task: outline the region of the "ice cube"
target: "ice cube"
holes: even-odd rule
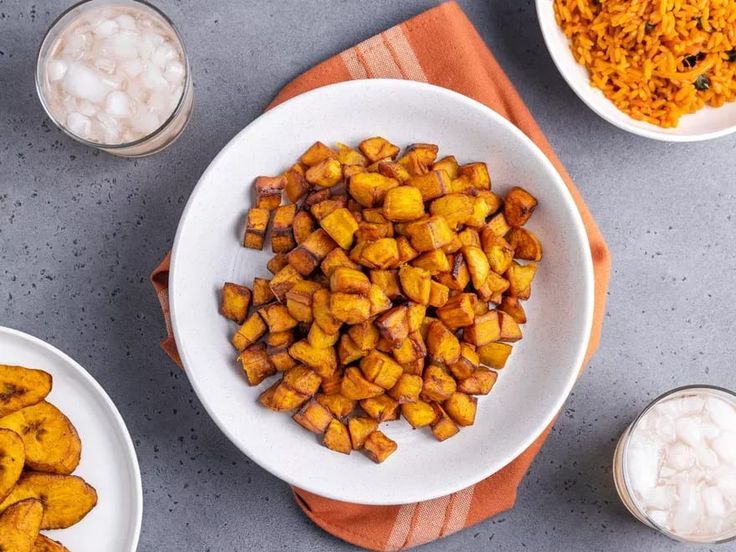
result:
[[[119,24],[114,20],[109,19],[105,19],[93,26],[93,33],[99,38],[105,38],[111,36],[119,30]]]
[[[83,55],[89,41],[87,33],[72,32],[64,37],[62,52],[66,55],[74,59],[78,59]]]
[[[721,465],[721,466],[708,472],[707,481],[712,485],[718,488],[723,495],[731,500],[736,500],[736,468],[726,465]]]
[[[705,403],[703,399],[698,396],[692,395],[690,396],[686,396],[679,399],[681,411],[685,414],[696,414],[700,413],[703,409]]]
[[[163,43],[154,50],[151,57],[152,62],[159,66],[163,70],[169,61],[177,60],[179,56],[177,52],[169,43]]]
[[[135,31],[137,27],[136,28],[136,23],[134,18],[130,15],[126,14],[121,14],[116,17],[115,20],[118,24],[121,29],[130,30]]]
[[[173,84],[177,84],[181,83],[184,79],[186,70],[184,66],[181,62],[177,61],[171,61],[166,64],[166,68],[164,74],[164,78],[169,82]]]
[[[652,410],[657,412],[659,415],[663,414],[675,419],[677,417],[682,413],[679,406],[679,401],[675,399],[668,399],[656,405]]]
[[[701,430],[704,438],[710,440],[716,437],[720,434],[720,429],[716,425],[708,423],[701,423]]]
[[[711,469],[718,467],[719,461],[717,454],[712,450],[708,448],[702,447],[696,450],[696,458],[700,466],[704,468]]]
[[[77,111],[88,117],[93,117],[97,114],[98,108],[95,104],[92,103],[87,100],[79,100],[77,107]]]
[[[67,116],[66,125],[67,129],[75,135],[85,139],[89,138],[91,131],[91,120],[86,116],[77,112],[72,112]]]
[[[144,136],[148,135],[157,129],[159,125],[158,117],[153,113],[148,112],[144,109],[139,109],[131,120],[132,128]]]
[[[656,485],[659,468],[659,451],[655,443],[642,439],[638,440],[633,440],[627,452],[627,470],[630,476],[633,490],[643,496],[646,496]]]
[[[659,475],[660,479],[667,479],[672,477],[678,473],[673,469],[665,465],[664,465],[660,468]]]
[[[47,64],[47,74],[49,81],[55,81],[59,80],[63,78],[68,68],[68,63],[61,59],[50,59]]]
[[[698,526],[703,516],[704,510],[704,505],[698,487],[692,483],[680,483],[677,489],[677,502],[675,506],[672,522],[672,527],[673,531],[682,536],[686,536],[694,532]]]
[[[134,78],[141,74],[143,70],[143,65],[139,59],[133,59],[124,61],[120,65],[120,67],[125,74],[130,78]]]
[[[132,31],[122,30],[106,39],[106,49],[116,58],[121,59],[135,59],[138,55],[138,44],[140,37],[138,33]]]
[[[659,510],[652,510],[647,512],[649,517],[657,526],[667,528],[668,524],[668,512]]]
[[[654,419],[654,429],[659,439],[666,443],[670,443],[676,440],[676,430],[674,421],[669,416],[659,414]]]
[[[160,69],[155,64],[149,63],[146,66],[143,72],[143,83],[148,88],[159,88],[168,87],[168,82],[164,78]]]
[[[702,442],[702,434],[698,422],[691,417],[681,417],[675,423],[677,437],[686,444],[694,448],[698,448]]]
[[[726,513],[726,509],[722,494],[716,487],[710,486],[702,489],[701,494],[706,513],[710,516],[717,517],[723,517]]]
[[[95,103],[100,103],[111,89],[104,81],[103,75],[79,62],[73,62],[69,67],[61,84],[68,93],[78,98],[86,99]]]
[[[168,89],[158,88],[153,91],[150,96],[147,103],[150,111],[158,114],[160,118],[165,118],[170,114],[171,94]]]
[[[131,112],[130,97],[124,92],[118,90],[109,93],[105,101],[105,112],[113,117],[122,118],[130,116]]]
[[[645,498],[646,507],[661,510],[669,510],[673,507],[676,497],[676,489],[674,486],[666,485],[661,485],[654,488]]]
[[[724,432],[712,441],[712,448],[722,460],[736,466],[736,433]]]
[[[679,442],[675,442],[668,450],[666,454],[666,464],[676,471],[681,471],[690,468],[694,463],[695,459],[692,450],[686,444]]]
[[[109,74],[115,72],[116,64],[114,60],[107,57],[99,56],[94,59],[94,64],[96,68]]]
[[[725,401],[717,397],[708,397],[706,401],[706,409],[713,423],[721,429],[736,430],[736,409]]]

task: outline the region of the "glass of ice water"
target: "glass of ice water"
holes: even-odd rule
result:
[[[179,33],[169,18],[158,9],[142,0],[85,0],[68,9],[57,18],[46,33],[38,52],[36,72],[36,87],[39,98],[49,118],[67,134],[78,141],[118,156],[137,157],[153,154],[173,143],[183,131],[191,116],[193,101],[192,79],[188,59]]]

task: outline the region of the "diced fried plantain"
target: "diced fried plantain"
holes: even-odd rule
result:
[[[386,269],[398,266],[399,262],[399,255],[397,241],[392,238],[382,238],[363,245],[358,262],[364,266],[371,269]]]
[[[473,213],[475,199],[469,195],[462,193],[451,193],[433,200],[430,205],[430,214],[444,217],[451,229],[458,230]]]
[[[358,349],[364,352],[368,352],[376,347],[379,337],[379,332],[375,325],[370,320],[362,323],[351,326],[348,331],[348,334]]]
[[[508,358],[512,351],[512,345],[507,343],[493,342],[477,348],[480,363],[485,366],[496,369],[503,369]]]
[[[432,276],[442,272],[448,272],[450,268],[449,260],[445,252],[440,249],[436,249],[424,253],[413,259],[412,264],[413,266],[420,267],[429,271]]]
[[[429,219],[411,224],[407,229],[412,245],[417,251],[422,252],[430,251],[441,247],[451,242],[455,234],[451,229],[444,217],[438,216],[431,216]]]
[[[332,190],[324,188],[320,188],[309,192],[304,199],[302,203],[302,208],[306,209],[311,212],[311,210],[314,206],[319,204],[332,198]],[[315,217],[314,213],[312,213]]]
[[[489,312],[489,303],[486,302],[482,300],[476,302],[475,309],[474,309],[476,317],[480,316]]]
[[[272,292],[278,301],[282,303],[285,302],[286,294],[293,285],[302,280],[302,278],[298,271],[291,265],[287,265],[275,274],[273,278],[269,281],[269,286]]]
[[[445,195],[451,191],[452,182],[446,172],[442,170],[432,170],[431,172],[424,174],[413,176],[406,181],[407,185],[417,188],[421,193],[423,201],[429,201]]]
[[[473,345],[463,342],[461,345],[461,353],[458,361],[449,365],[448,367],[453,376],[458,380],[465,379],[471,376],[479,366],[479,357]]]
[[[405,305],[407,308],[407,320],[409,333],[419,332],[426,316],[427,306],[417,303],[409,302]]]
[[[25,450],[25,463],[27,467],[34,470],[52,473],[69,474],[76,468],[79,463],[81,452],[81,441],[75,428],[70,421],[61,411],[51,404],[44,400],[34,405],[26,407],[0,419],[0,427],[15,432],[22,438]],[[3,494],[0,488],[0,496]]]
[[[436,144],[422,143],[410,144],[406,149],[405,154],[399,159],[399,163],[406,167],[409,172],[413,175],[424,174],[428,172],[437,158],[439,148]]]
[[[504,213],[506,220],[510,226],[515,227],[523,226],[529,219],[535,210],[538,203],[535,197],[521,187],[514,187],[506,196],[504,203]]]
[[[345,454],[350,454],[352,449],[350,437],[347,427],[334,417],[330,422],[324,435],[323,442],[324,445],[332,450]]]
[[[262,208],[251,208],[248,212],[247,216],[246,227],[243,243],[244,247],[253,249],[262,250],[266,232],[270,216],[270,210]]]
[[[284,188],[288,199],[294,204],[309,191],[310,187],[309,183],[306,181],[304,168],[298,164],[294,164],[284,175],[286,180]]]
[[[514,251],[510,244],[503,238],[498,236],[490,229],[486,227],[482,231],[481,236],[482,250],[486,253],[491,269],[498,274],[504,274],[513,260]]]
[[[396,240],[399,255],[399,259],[400,263],[405,263],[410,261],[416,258],[420,254],[412,246],[408,238],[404,236],[399,236]]]
[[[24,442],[16,431],[11,428],[7,429],[0,429],[0,500],[4,499],[11,491],[20,477],[24,466],[25,458]],[[14,416],[12,413],[6,417]]]
[[[344,333],[340,338],[340,341],[338,347],[338,352],[339,360],[341,365],[347,365],[363,357],[367,352],[360,349],[350,336]]]
[[[260,176],[255,179],[256,199],[256,207],[269,210],[275,209],[281,204],[282,192],[286,184],[286,180],[285,176],[267,177],[269,176]]]
[[[347,293],[353,293],[363,295],[367,295],[371,287],[371,283],[367,276],[359,270],[343,267],[338,267],[332,273],[330,277],[330,289],[332,293],[340,292]]]
[[[274,303],[269,305],[262,307],[258,312],[268,327],[269,332],[280,332],[292,329],[297,326],[298,321],[290,315],[289,311],[286,306],[278,303]],[[289,293],[293,291],[296,286],[293,286]],[[288,293],[287,298],[288,301]]]
[[[313,313],[312,306],[314,293],[318,290],[323,288],[315,281],[302,280],[293,285],[286,294],[286,307],[288,315],[293,319],[294,328],[297,322],[310,323],[313,321]],[[281,316],[283,312],[280,308],[277,312],[275,307],[284,305],[271,305],[259,311],[265,320],[269,325],[269,331],[283,331],[290,328],[274,329],[269,321],[269,313],[272,312]],[[284,318],[278,318],[282,325],[287,325],[288,319]],[[268,313],[264,314],[265,309],[268,309]]]
[[[238,358],[248,381],[249,385],[254,386],[259,384],[268,377],[275,374],[276,370],[271,361],[266,351],[266,346],[262,343],[257,343],[248,347],[241,352]]]
[[[499,197],[492,192],[478,192],[474,199],[472,215],[466,219],[465,224],[470,227],[479,228],[485,225],[487,217],[498,211],[501,205],[501,201]]]
[[[479,190],[491,190],[491,181],[488,170],[487,165],[481,162],[475,162],[460,166],[458,172],[459,176],[464,176],[468,177],[472,185]]]
[[[337,209],[346,208],[348,203],[348,197],[344,194],[341,193],[336,195],[330,195],[328,198],[311,205],[310,210],[311,215],[317,220],[319,221]],[[351,211],[351,216],[355,216]]]
[[[17,484],[12,491],[0,505],[0,511],[4,511],[11,505],[27,499],[37,499],[43,502],[43,517],[41,523],[41,529],[61,529],[69,527],[80,521],[97,503],[97,494],[94,488],[88,484],[80,477],[70,475],[50,474],[31,471],[26,471],[21,476]]]
[[[351,268],[356,270],[360,270],[360,265],[351,260],[343,249],[339,248],[335,248],[325,257],[320,266],[323,273],[327,278],[330,278],[334,270],[339,267]]]
[[[401,222],[412,221],[421,217],[424,213],[424,205],[421,193],[418,189],[412,186],[400,186],[387,191],[385,196],[383,206],[383,213],[387,220]]]
[[[449,416],[460,426],[469,426],[474,424],[477,407],[477,400],[476,398],[460,392],[455,392],[444,402],[443,407]]]
[[[313,272],[328,253],[334,249],[337,245],[324,229],[320,228],[315,231],[303,242],[286,255],[290,264],[300,275],[307,276]]]
[[[499,212],[490,219],[483,228],[484,230],[487,229],[491,232],[498,237],[504,237],[508,232],[511,228],[506,220],[505,216],[503,212]]]
[[[292,231],[296,244],[301,244],[309,237],[316,227],[315,222],[310,213],[305,210],[299,210],[294,216],[292,224]]]
[[[296,246],[296,242],[294,236],[292,227],[296,211],[296,205],[290,204],[282,206],[276,208],[273,219],[271,238],[271,245],[274,253],[286,253]]]
[[[444,324],[448,329],[453,330],[472,325],[475,317],[474,307],[477,301],[476,295],[471,293],[461,293],[452,297],[441,307],[437,309],[437,316]]]
[[[45,398],[51,390],[52,382],[52,376],[45,371],[16,366],[0,364],[0,417],[20,409],[37,403]]]
[[[321,384],[322,378],[312,370],[303,365],[298,365],[284,373],[283,379],[283,383],[299,393],[310,397],[316,394]]]
[[[307,337],[308,342],[311,346],[319,349],[332,347],[336,345],[340,337],[340,333],[328,334],[317,324],[311,324]]]
[[[339,392],[337,393],[328,395],[326,394],[318,394],[316,397],[317,402],[326,408],[336,417],[341,419],[346,417],[354,411],[357,401],[347,398]]]
[[[314,165],[309,167],[305,173],[305,177],[308,183],[318,186],[326,188],[332,187],[341,181],[343,176],[341,163],[337,159],[331,158],[327,158]]]
[[[399,184],[398,180],[375,173],[359,173],[354,175],[349,179],[348,190],[351,196],[364,207],[376,207],[382,205],[386,194],[390,189],[396,188]]]
[[[388,395],[385,394],[366,399],[360,401],[361,408],[370,416],[380,422],[396,420],[398,417],[399,403]]]
[[[291,345],[289,349],[289,354],[295,359],[304,364],[316,372],[321,378],[327,378],[331,376],[337,368],[337,358],[334,348],[330,348],[318,349],[309,344],[308,340],[300,340]]]
[[[349,419],[348,426],[352,447],[354,450],[358,450],[362,448],[368,436],[378,429],[378,423],[375,419],[368,417],[354,417]]]
[[[436,416],[435,421],[432,426],[432,431],[436,439],[440,441],[443,441],[455,435],[459,432],[459,427],[447,414],[443,408],[438,403],[433,403],[432,405],[435,410]]]
[[[521,265],[514,261],[504,274],[509,283],[509,294],[520,299],[529,299],[531,292],[531,285],[535,275],[537,267],[536,263],[529,263],[525,265]]]
[[[284,412],[294,410],[304,404],[310,398],[298,392],[281,381],[274,383],[274,384],[261,393],[258,400],[261,405],[271,410],[278,412]]]
[[[283,372],[292,368],[298,363],[288,354],[288,349],[294,341],[294,333],[291,329],[287,331],[271,333],[266,336],[266,352],[274,367],[278,371]]]
[[[426,341],[428,351],[431,358],[446,365],[457,362],[460,356],[460,344],[457,338],[441,321],[433,320],[429,325]]]
[[[423,382],[422,378],[418,375],[403,373],[399,378],[394,386],[388,392],[390,396],[401,404],[419,401],[419,395],[422,389]]]
[[[330,411],[315,400],[310,400],[296,413],[291,417],[298,423],[307,430],[317,434],[323,434],[333,417]]]
[[[240,324],[243,323],[247,315],[251,299],[251,291],[245,286],[239,285],[234,283],[226,282],[223,287],[221,298],[220,311],[223,316]]]
[[[451,240],[440,248],[447,254],[453,254],[458,252],[462,248],[463,244],[460,240],[457,234],[454,234]]]
[[[462,250],[471,278],[474,287],[479,288],[485,283],[490,271],[490,265],[487,257],[483,250],[476,246],[463,246]]]
[[[426,346],[420,332],[416,331],[410,333],[406,339],[401,344],[398,348],[393,348],[392,353],[397,362],[402,365],[408,364],[426,356]]]
[[[233,345],[238,351],[242,351],[253,344],[265,334],[267,330],[266,324],[256,311],[245,321],[233,336],[231,341]]]
[[[412,301],[425,305],[429,303],[431,284],[431,273],[423,268],[404,265],[399,268],[399,277],[404,295]]]
[[[428,305],[435,307],[440,307],[444,306],[447,302],[449,298],[449,288],[443,284],[441,284],[433,280],[431,283],[429,301]]]
[[[321,219],[320,224],[327,233],[338,245],[344,249],[349,249],[353,242],[353,237],[358,228],[358,224],[354,217],[349,210],[343,207],[335,210]]]
[[[43,517],[44,508],[41,501],[33,498],[29,498],[15,503],[7,508],[0,516],[0,551],[15,552],[32,552],[36,540],[38,536]]]
[[[370,318],[371,314],[371,304],[369,298],[364,296],[350,293],[337,292],[330,294],[330,311],[335,318],[340,321],[349,324],[358,324]]]
[[[379,396],[385,392],[384,388],[377,384],[370,381],[364,377],[360,369],[356,367],[351,367],[346,369],[341,386],[341,394],[347,398],[354,400],[361,400]]]
[[[322,382],[320,388],[321,392],[326,395],[332,395],[340,393],[340,388],[343,375],[343,370],[338,368],[332,375],[326,378],[322,378]]]
[[[524,308],[518,298],[511,296],[504,296],[498,308],[498,310],[505,312],[509,315],[519,324],[524,324],[527,320]]]
[[[436,420],[436,414],[434,409],[431,404],[422,400],[416,400],[418,401],[405,403],[401,405],[401,413],[410,425],[415,428],[430,426]]]
[[[276,298],[275,297],[270,287],[270,280],[256,277],[253,282],[253,293],[252,295],[254,307],[259,307],[272,301]]]
[[[396,442],[389,438],[380,431],[376,430],[367,437],[364,443],[364,448],[366,453],[370,459],[377,463],[381,463],[397,450],[398,446]]]
[[[423,375],[423,386],[421,394],[424,400],[441,402],[449,398],[456,389],[456,383],[452,376],[441,366],[435,364],[431,364],[425,368]]]
[[[379,287],[389,299],[394,299],[401,295],[401,289],[397,270],[370,270],[370,279],[372,284]]]
[[[390,309],[381,315],[375,320],[375,324],[382,336],[394,345],[398,347],[407,336],[409,332],[407,314],[407,308],[404,304]]]
[[[518,324],[513,317],[502,311],[501,310],[498,314],[500,329],[500,341],[511,342],[519,341],[522,337],[522,333]]]
[[[60,543],[56,541],[54,541],[43,535],[38,535],[32,547],[31,552],[68,552],[70,551]]]
[[[480,367],[469,377],[458,381],[457,390],[463,393],[471,395],[486,395],[490,392],[498,377],[497,373],[485,367]]]
[[[512,228],[508,235],[508,241],[514,252],[514,256],[521,259],[535,261],[540,261],[542,258],[542,245],[538,238],[530,231],[524,228]]]
[[[288,265],[288,261],[285,254],[276,254],[269,260],[266,266],[269,271],[274,275]]]
[[[393,145],[383,137],[377,136],[362,141],[359,145],[359,149],[371,163],[389,158],[392,159],[396,157],[400,151],[398,146]]]
[[[476,317],[472,325],[464,329],[463,339],[477,347],[496,341],[500,338],[501,334],[499,315],[498,311],[492,310],[485,314]]]
[[[411,175],[410,174],[406,167],[397,162],[387,161],[379,161],[377,167],[377,172],[382,175],[396,180],[402,183],[409,179]]]
[[[499,302],[495,300],[510,287],[509,281],[492,271],[491,271],[483,285],[476,288],[477,295],[483,302],[488,301]]]
[[[458,175],[458,162],[454,156],[450,155],[443,158],[435,162],[432,166],[432,170],[444,170],[447,174],[450,179],[454,180]]]
[[[448,256],[448,260],[452,270],[436,275],[436,280],[446,286],[451,290],[458,291],[463,291],[467,286],[470,280],[470,275],[463,255],[459,254]]]
[[[372,284],[368,296],[370,304],[370,315],[375,316],[386,311],[391,308],[392,304],[389,298],[378,285]]]
[[[337,142],[337,158],[340,163],[344,165],[356,165],[364,167],[368,164],[368,160],[358,151],[344,144]]]
[[[330,309],[330,292],[326,289],[320,289],[315,291],[312,297],[312,310],[315,323],[319,324],[326,334],[333,334],[338,332],[342,323],[334,317]]]
[[[358,225],[358,229],[355,234],[355,239],[359,242],[368,242],[384,238],[391,238],[394,234],[393,224],[389,222],[380,222],[382,223],[362,221]]]
[[[365,357],[361,359],[360,368],[366,380],[377,385],[387,390],[393,387],[403,372],[402,367],[390,357],[384,353],[377,350],[371,350]],[[364,399],[369,397],[360,397]]]
[[[302,164],[310,167],[317,164],[326,159],[331,158],[336,158],[338,153],[319,141],[317,141],[305,151],[299,159]]]

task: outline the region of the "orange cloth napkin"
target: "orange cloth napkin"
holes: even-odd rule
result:
[[[595,278],[595,308],[593,329],[584,365],[588,362],[599,342],[610,269],[609,253],[602,235],[569,176],[514,88],[469,20],[454,1],[440,5],[376,36],[318,65],[286,86],[269,107],[273,106],[314,88],[350,79],[377,78],[407,79],[428,82],[451,89],[482,102],[508,119],[529,136],[546,154],[564,179],[581,213],[590,242]],[[391,506],[369,506],[346,503],[324,498],[298,489],[293,489],[297,503],[309,518],[326,531],[344,540],[369,549],[385,551],[409,548],[446,536],[511,508],[515,501],[517,488],[550,431],[551,425],[524,453],[500,471],[471,487],[448,496],[420,503]],[[152,275],[166,320],[168,336],[161,345],[174,361],[181,364],[172,335],[169,321],[167,287],[169,260],[168,255]]]

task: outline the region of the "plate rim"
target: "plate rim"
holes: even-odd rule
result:
[[[130,552],[136,552],[139,542],[142,528],[143,506],[143,491],[140,467],[130,433],[125,422],[116,405],[98,381],[80,364],[67,354],[55,346],[31,334],[6,326],[0,326],[0,335],[5,334],[18,338],[46,350],[59,358],[77,372],[88,385],[100,396],[112,415],[125,443],[126,450],[128,457],[132,461],[133,473],[136,485],[134,486],[135,510],[134,514],[135,524],[131,543]]]
[[[692,143],[708,141],[724,137],[736,133],[736,124],[721,130],[690,134],[675,134],[651,124],[633,119],[630,115],[616,108],[623,118],[621,120],[611,116],[605,112],[593,101],[586,97],[587,89],[576,82],[561,66],[561,54],[551,44],[552,39],[543,21],[548,19],[548,14],[542,10],[548,9],[542,4],[546,3],[550,5],[554,15],[553,0],[535,0],[535,5],[538,22],[545,46],[558,72],[569,87],[582,102],[597,115],[607,122],[624,131],[646,138],[662,142],[677,143]],[[604,101],[612,103],[601,91],[588,84],[587,86],[594,92],[598,92]],[[648,124],[650,128],[637,126],[642,123]],[[556,20],[554,26],[559,30]]]
[[[438,94],[452,101],[458,101],[483,112],[527,145],[532,154],[544,165],[551,176],[549,183],[558,187],[568,208],[572,214],[572,223],[576,236],[587,246],[581,256],[585,290],[583,295],[584,336],[574,355],[576,370],[570,369],[564,387],[565,391],[555,402],[554,406],[544,420],[537,423],[538,431],[534,431],[513,451],[507,454],[502,465],[494,466],[470,478],[452,480],[438,491],[418,492],[402,501],[381,499],[381,493],[376,493],[371,498],[361,500],[316,488],[309,483],[296,482],[291,475],[264,464],[252,455],[248,443],[241,443],[234,433],[215,413],[214,407],[204,400],[202,391],[195,377],[186,368],[189,362],[186,346],[178,349],[186,375],[201,404],[210,417],[231,443],[252,461],[268,472],[290,485],[329,499],[365,505],[394,505],[425,501],[451,494],[473,485],[500,471],[526,450],[546,429],[556,418],[580,375],[592,332],[594,300],[594,277],[592,255],[590,244],[580,211],[575,203],[572,193],[546,154],[519,128],[504,117],[484,104],[452,90],[428,83],[399,79],[358,79],[339,82],[316,88],[298,95],[261,114],[231,138],[212,160],[197,182],[182,212],[172,248],[169,281],[169,299],[171,322],[175,342],[182,343],[177,315],[177,261],[184,227],[198,197],[202,192],[206,181],[220,159],[228,153],[245,133],[252,131],[256,125],[262,125],[277,113],[297,105],[307,97],[339,91],[347,93],[354,87],[399,87]]]

